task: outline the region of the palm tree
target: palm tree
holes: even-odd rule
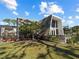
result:
[[[7,25],[10,25],[10,19],[4,19],[3,22],[7,23]]]
[[[14,19],[5,19],[2,21],[8,24],[6,25],[11,25],[15,26],[16,24],[16,20]]]
[[[11,25],[16,26],[16,21],[17,20],[13,19],[10,21]]]

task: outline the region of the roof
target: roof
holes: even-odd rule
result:
[[[0,27],[11,27],[16,28],[18,26],[12,26],[4,25],[0,25]]]
[[[52,17],[53,20],[61,21],[63,19],[61,17],[53,15],[50,15],[48,16],[41,20],[43,21],[40,22],[50,21]]]
[[[61,20],[62,19],[64,19],[60,17],[55,15],[51,15]]]

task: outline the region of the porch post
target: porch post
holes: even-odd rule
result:
[[[19,39],[19,19],[18,17],[16,23],[17,21],[17,33],[16,31],[17,35],[17,42]]]
[[[56,34],[56,20],[55,22],[55,36]]]

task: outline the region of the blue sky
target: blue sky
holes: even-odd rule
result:
[[[63,25],[75,26],[73,25],[79,25],[79,0],[0,0],[0,21],[2,21],[2,19],[9,18],[13,18],[17,19],[15,18],[20,17],[33,20],[40,20],[47,16],[51,14],[54,15],[58,16],[64,19],[62,19]]]

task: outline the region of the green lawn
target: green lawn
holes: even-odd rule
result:
[[[79,46],[76,46],[72,47],[68,45],[64,45],[60,44],[56,47],[52,46],[49,46],[42,43],[36,42],[32,41],[34,42],[30,41],[23,42],[25,41],[23,41],[19,41],[21,42],[8,42],[10,43],[7,42],[3,43],[5,42],[0,43],[0,59],[79,59]]]

